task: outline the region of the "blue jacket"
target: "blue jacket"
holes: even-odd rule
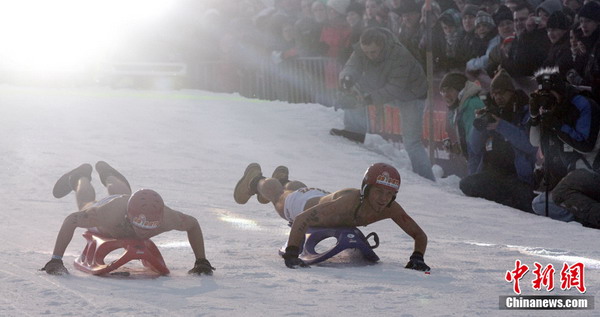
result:
[[[481,171],[485,168],[497,170],[507,173],[516,172],[517,177],[522,181],[533,185],[533,173],[535,166],[537,147],[532,146],[529,140],[529,108],[526,104],[518,111],[514,113],[512,120],[499,119],[498,127],[494,131],[484,130],[472,129],[468,139],[469,145],[469,163],[468,161],[469,174],[473,174]],[[490,138],[492,143],[492,149],[488,152],[487,145]],[[511,172],[506,168],[512,159]],[[484,164],[488,161],[487,166]]]
[[[597,157],[600,150],[600,110],[595,102],[591,99],[587,98],[582,95],[571,92],[567,98],[572,106],[567,114],[564,118],[563,122],[559,129],[554,131],[551,136],[552,144],[558,145],[551,148],[542,148],[543,153],[547,156],[558,156],[565,169],[562,173],[581,168],[600,171],[600,158]],[[531,142],[535,145],[542,145],[539,126],[534,126],[531,130]]]

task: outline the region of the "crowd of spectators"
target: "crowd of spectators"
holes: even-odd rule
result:
[[[349,70],[364,55],[362,63],[378,62],[365,48],[384,50],[392,46],[397,57],[408,52],[423,71],[431,70],[437,80],[435,90],[447,108],[446,132],[449,138],[443,142],[452,160],[464,167],[460,187],[466,195],[492,200],[524,211],[547,215],[565,221],[576,220],[587,226],[600,228],[600,158],[598,154],[600,121],[600,1],[593,0],[432,0],[429,6],[422,0],[289,0],[257,1],[245,0],[231,5],[229,1],[216,1],[204,12],[201,44],[188,55],[190,59],[229,61],[233,71],[255,67],[256,61],[268,60],[276,64],[299,58],[327,57],[335,62],[325,66],[325,87],[338,89],[345,64]],[[385,29],[387,33],[384,47],[361,42],[361,35],[374,28]],[[383,78],[385,70],[372,75],[385,83],[394,79]],[[378,94],[371,91],[364,95],[371,103]],[[394,100],[403,102],[397,95]]]

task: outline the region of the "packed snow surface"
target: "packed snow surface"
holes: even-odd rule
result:
[[[399,144],[389,144],[377,136],[369,135],[364,146],[328,134],[330,127],[342,128],[342,112],[314,104],[293,104],[246,99],[236,95],[187,90],[171,91],[114,90],[99,88],[43,88],[0,86],[0,197],[4,206],[0,216],[0,316],[143,316],[581,316],[598,316],[597,310],[569,311],[499,310],[499,295],[514,295],[513,284],[504,280],[507,271],[514,270],[516,259],[532,268],[520,281],[523,295],[581,295],[577,289],[561,290],[559,272],[564,262],[585,264],[586,295],[600,297],[600,231],[529,214],[485,200],[465,197],[458,188],[458,178],[452,177],[430,182],[411,172],[409,159]],[[187,275],[195,260],[184,232],[169,232],[154,238],[172,273],[168,276],[150,277],[135,263],[128,264],[134,272],[130,277],[95,277],[74,269],[73,262],[86,245],[79,228],[63,257],[69,276],[51,276],[38,270],[50,259],[56,236],[65,216],[76,210],[74,194],[55,200],[50,191],[60,175],[86,161],[93,165],[100,160],[107,161],[127,176],[134,190],[148,187],[160,192],[168,206],[197,217],[203,229],[208,259],[217,269],[212,277]],[[345,252],[326,262],[307,269],[287,269],[277,252],[286,240],[289,229],[286,221],[278,217],[272,206],[259,204],[254,197],[245,206],[234,203],[233,189],[248,163],[259,162],[268,177],[277,165],[288,165],[291,178],[331,191],[348,187],[359,187],[365,169],[375,161],[394,164],[402,173],[402,184],[397,200],[428,234],[429,242],[425,258],[432,274],[403,269],[413,249],[413,240],[389,219],[360,229],[366,234],[375,230],[382,241],[376,252],[382,261],[370,266],[355,252]],[[555,267],[555,290],[533,290],[532,283],[534,262]],[[92,180],[99,198],[107,194],[95,172]]]

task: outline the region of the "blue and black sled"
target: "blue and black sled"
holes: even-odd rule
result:
[[[315,227],[309,227],[305,235],[305,239],[300,253],[299,258],[309,265],[318,263],[326,260],[347,249],[356,249],[360,251],[365,259],[373,263],[380,260],[373,250],[379,246],[379,237],[374,231],[365,236],[357,227],[337,227],[333,228]],[[332,237],[337,239],[336,243],[326,251],[318,253],[315,248],[321,241]],[[279,251],[279,255],[283,256],[287,246],[287,242]],[[373,237],[374,245],[369,244],[369,238]]]

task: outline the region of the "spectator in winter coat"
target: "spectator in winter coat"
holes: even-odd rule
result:
[[[359,40],[362,33],[364,29],[364,26],[362,22],[365,9],[363,4],[356,2],[351,2],[347,10],[346,19],[347,23],[351,26],[352,31],[351,35],[350,40],[351,45],[354,46]]]
[[[492,77],[494,76],[498,67],[506,54],[503,52],[508,52],[511,43],[514,38],[514,32],[513,13],[505,6],[501,6],[497,12],[493,17],[495,25],[497,26],[498,36],[490,41],[485,55],[472,59],[467,62],[466,69],[469,73],[474,75],[479,74],[478,80],[481,82],[483,88],[487,90]]]
[[[585,40],[583,34],[583,32],[577,23],[572,26],[570,33],[570,39],[569,37],[570,45],[571,55],[573,66],[568,72],[566,77],[568,81],[571,85],[578,86],[582,85],[583,79],[580,74],[583,74],[584,72],[588,57],[588,50],[584,42]]]
[[[538,24],[538,28],[543,29],[547,27],[547,22],[550,16],[555,12],[562,10],[562,4],[560,0],[546,0],[540,4],[536,9],[536,13]]]
[[[561,11],[557,11],[551,14],[546,24],[547,34],[551,44],[548,56],[542,65],[544,67],[550,67],[557,66],[564,79],[568,71],[573,68],[574,65],[571,53],[571,48],[569,38],[569,31],[571,28],[571,22],[567,16]]]
[[[531,12],[527,6],[519,6],[514,13],[514,17],[516,36],[506,57],[502,62],[502,66],[519,86],[527,92],[532,92],[535,88],[535,81],[530,79],[533,74],[541,65],[547,56],[550,45],[545,29],[536,28],[530,31],[526,29],[527,22],[530,18]]]
[[[552,192],[552,198],[555,204],[558,204],[566,209],[572,216],[574,220],[581,223],[585,226],[600,229],[600,172],[596,171],[592,171],[585,169],[579,169],[571,172],[564,178],[560,181]]]
[[[446,131],[448,135],[448,139],[444,141],[444,147],[450,154],[450,158],[460,170],[456,175],[463,176],[467,174],[467,164],[468,150],[467,137],[470,133],[473,127],[473,121],[475,118],[475,111],[484,107],[484,103],[480,98],[481,88],[471,81],[468,81],[466,76],[460,73],[448,73],[443,78],[440,84],[440,92],[448,108],[446,124]]]
[[[496,26],[491,16],[486,11],[478,11],[476,19],[476,26],[475,33],[478,40],[481,45],[475,53],[473,58],[480,58],[484,56],[500,43],[500,38],[497,33]],[[483,69],[476,69],[478,65],[476,65],[477,60],[471,59],[466,63],[466,68],[476,79],[479,75],[477,71]],[[480,62],[484,62],[485,60],[480,60]]]
[[[352,31],[350,26],[346,21],[346,15],[350,0],[327,0],[327,14],[328,18],[326,23],[321,32],[321,42],[327,44],[327,49],[325,55],[328,57],[336,58],[342,64],[344,63],[349,55],[349,51],[351,47],[350,38]]]
[[[387,12],[388,27],[396,37],[398,37],[400,30],[401,17],[398,11],[402,5],[405,0],[384,0],[384,6],[387,10],[383,10]]]
[[[301,4],[306,5],[310,4],[310,10],[308,15],[304,14],[301,18],[296,21],[294,25],[297,33],[297,39],[298,55],[301,57],[310,57],[323,56],[327,48],[327,45],[320,41],[321,31],[323,26],[326,21],[326,7],[321,1],[314,1],[304,0]]]
[[[420,43],[424,36],[425,32],[423,26],[420,22],[421,18],[421,5],[417,4],[417,0],[404,0],[397,11],[400,16],[400,26],[398,39],[403,46],[410,51],[413,56],[417,59],[425,70],[425,50],[420,47]]]
[[[328,18],[327,13],[327,8],[324,2],[320,1],[314,1],[311,7],[311,11],[314,18],[316,22],[317,23],[322,25],[326,23]]]
[[[284,166],[277,167],[270,178],[263,177],[260,165],[256,163],[249,164],[234,190],[234,199],[239,204],[246,204],[252,196],[257,195],[258,201],[265,204],[271,202],[279,216],[292,224],[286,249],[283,255],[285,264],[288,268],[307,267],[306,263],[299,258],[302,245],[306,233],[309,227],[335,227],[364,226],[386,219],[391,219],[405,232],[414,239],[414,251],[405,268],[423,271],[431,270],[422,259],[427,247],[427,235],[395,200],[400,186],[401,180],[399,172],[392,166],[382,163],[373,164],[366,170],[360,189],[348,188],[331,193],[317,188],[309,188],[300,181],[290,181],[288,168]]]
[[[440,26],[443,33],[438,35],[438,37],[434,36],[437,34],[432,34],[434,40],[432,44],[433,57],[436,69],[444,71],[457,70],[463,71],[467,58],[461,54],[460,45],[460,40],[463,36],[462,21],[459,12],[455,9],[448,9],[441,14],[438,20]]]
[[[460,187],[464,194],[471,197],[478,197],[494,201],[524,211],[531,212],[531,202],[534,197],[533,188],[533,173],[537,148],[532,146],[529,141],[529,134],[527,122],[529,118],[528,104],[528,96],[522,91],[516,90],[509,75],[504,71],[500,71],[492,80],[490,93],[495,105],[488,105],[485,109],[487,113],[478,112],[479,117],[474,121],[474,126],[468,139],[468,147],[469,151],[468,164],[470,175],[461,180]]]
[[[344,114],[345,130],[363,134],[367,132],[367,119],[364,105],[376,105],[391,104],[399,107],[404,146],[409,156],[414,172],[430,180],[435,180],[431,168],[429,159],[421,141],[424,105],[427,91],[427,83],[424,72],[421,66],[408,50],[397,41],[389,30],[378,28],[369,28],[364,31],[360,40],[360,45],[356,47],[350,58],[340,73],[339,77],[341,88],[349,89],[355,88],[359,91],[362,106],[354,109],[345,109]]]
[[[388,19],[387,19],[383,1],[381,0],[365,0],[365,12],[363,20],[364,26],[366,28],[372,27],[376,27],[389,28]]]
[[[479,10],[479,7],[475,5],[471,4],[465,4],[461,12],[461,16],[463,28],[466,34],[467,33],[474,32],[475,30],[475,19]]]
[[[469,4],[465,6],[463,11],[461,14],[462,20],[462,24],[464,31],[463,35],[460,40],[459,46],[460,54],[465,56],[465,58],[472,58],[480,56],[485,52],[485,46],[483,42],[477,35],[475,31],[476,27],[475,23],[478,10],[476,6]]]
[[[141,189],[132,194],[129,183],[124,176],[104,161],[99,161],[95,166],[101,181],[106,187],[110,196],[98,201],[95,200],[95,191],[91,184],[92,165],[88,164],[83,164],[59,178],[53,189],[53,196],[60,199],[75,190],[79,211],[70,214],[64,221],[57,237],[52,257],[43,269],[49,274],[60,275],[68,273],[62,262],[62,257],[73,236],[75,228],[88,228],[110,238],[123,239],[146,239],[171,230],[187,231],[188,239],[196,258],[195,266],[188,273],[193,274],[206,274],[211,275],[214,269],[206,258],[202,231],[197,220],[193,217],[167,207],[158,193],[148,189]]]
[[[600,110],[596,102],[582,94],[572,86],[567,85],[556,68],[547,68],[536,72],[536,78],[541,87],[532,96],[531,105],[532,113],[530,137],[532,144],[540,146],[544,158],[543,169],[544,183],[540,188],[543,192],[533,202],[534,211],[542,216],[546,214],[546,192],[550,193],[548,201],[548,215],[553,218],[565,221],[575,220],[585,225],[600,228],[600,205],[598,201],[599,195],[592,195],[599,190],[597,181],[600,170],[599,140],[600,126]]]
[[[324,63],[325,95],[316,97],[317,102],[328,106],[333,105],[333,96],[337,88],[339,70],[346,60],[351,52],[351,44],[352,28],[346,21],[346,13],[351,0],[327,0],[327,22],[323,27],[321,31],[320,41],[325,45],[325,56],[331,58]]]

